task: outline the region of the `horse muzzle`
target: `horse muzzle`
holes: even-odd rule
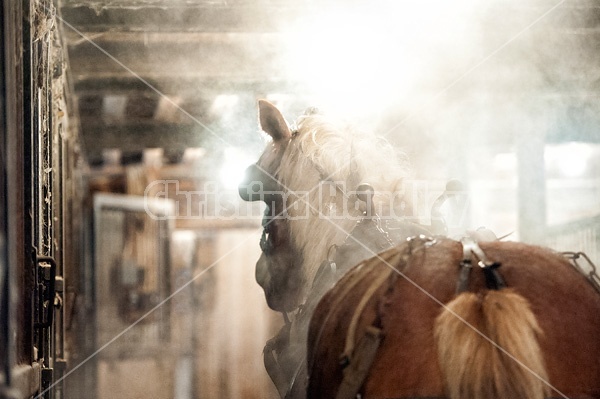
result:
[[[285,296],[278,292],[278,290],[272,279],[270,271],[270,262],[267,256],[263,252],[256,264],[255,271],[255,278],[257,283],[263,290],[267,304],[272,310],[279,311],[286,311],[285,300]]]
[[[266,172],[256,164],[251,164],[246,170],[244,179],[238,187],[238,192],[241,198],[246,201],[256,201],[261,200],[268,203],[273,202],[274,198],[281,192],[279,184],[275,178]]]

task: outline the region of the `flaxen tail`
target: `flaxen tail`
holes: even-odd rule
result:
[[[537,339],[542,332],[526,298],[509,289],[487,291],[483,296],[468,292],[462,293],[449,303],[444,311],[436,319],[434,331],[438,349],[440,366],[444,376],[447,393],[451,399],[511,399],[516,398],[543,399],[548,391],[546,387],[547,375],[542,354]]]

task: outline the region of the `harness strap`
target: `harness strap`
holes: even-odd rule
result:
[[[383,335],[381,329],[371,325],[366,328],[365,334],[362,337],[353,353],[352,360],[348,366],[343,371],[344,376],[342,382],[339,387],[336,395],[336,399],[354,399],[361,388],[374,360],[376,354],[379,348]]]
[[[461,266],[456,288],[456,293],[459,294],[468,290],[468,286],[470,278],[472,267],[472,252],[471,248],[473,245],[473,243],[466,240],[466,238],[462,238],[461,242],[463,246],[463,258],[459,266]]]
[[[283,398],[288,390],[290,385],[289,381],[276,355],[281,353],[281,348],[289,344],[289,324],[286,324],[278,333],[276,336],[268,340],[263,350],[263,357],[265,368],[278,391],[279,395]]]
[[[365,307],[374,294],[381,286],[386,281],[387,281],[393,270],[390,268],[376,278],[364,293],[360,301],[355,310],[348,328],[344,351],[341,357],[342,361],[354,361],[354,349],[359,320]]]
[[[334,299],[328,307],[327,313],[322,323],[315,340],[314,346],[318,348],[324,331],[330,318],[333,317],[334,312],[338,310],[340,305],[347,299],[346,295],[350,292],[361,282],[365,275],[373,272],[373,268],[379,266],[382,260],[388,263],[394,263],[390,261],[398,254],[391,251],[378,255],[378,256],[362,262],[345,275],[346,283],[335,287],[339,289],[339,291],[335,293]],[[314,366],[314,359],[309,359],[308,370],[312,370]]]
[[[472,267],[472,255],[475,255],[479,260],[477,264],[483,271],[488,289],[499,290],[507,287],[506,283],[497,269],[501,266],[502,263],[490,261],[476,241],[470,237],[464,237],[460,240],[463,247],[463,259],[460,264],[461,265],[461,269],[457,283],[457,294],[467,290],[469,281],[470,271]]]
[[[356,337],[359,321],[364,309],[375,293],[385,282],[395,277],[395,269],[390,267],[374,279],[362,296],[355,310],[349,325],[346,337],[344,353],[341,357],[341,364],[343,368],[343,379],[338,389],[336,399],[352,399],[356,398],[368,375],[384,334],[380,328],[374,325],[370,325],[366,327],[364,334],[355,346]],[[435,241],[428,237],[420,236],[408,239],[405,250],[400,253],[395,253],[393,258],[389,258],[385,263],[396,264],[399,260],[402,265],[406,265],[414,249],[414,241],[426,245],[430,245]],[[395,257],[399,257],[397,261],[388,262]]]

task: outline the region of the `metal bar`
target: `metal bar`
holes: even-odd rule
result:
[[[7,226],[7,165],[5,164],[7,159],[7,132],[10,131],[6,115],[9,111],[6,102],[8,101],[7,90],[5,83],[7,79],[8,69],[12,67],[12,62],[5,60],[10,57],[9,49],[5,47],[5,40],[0,40],[0,139],[0,192],[0,311],[0,352],[7,355],[0,357],[0,378],[5,381],[9,379],[10,371],[9,367],[12,347],[9,342],[10,338],[9,295],[10,289],[9,278],[10,280],[8,256],[6,249],[6,243],[8,235]],[[9,6],[4,1],[0,7],[0,32],[2,32],[2,37],[6,39],[9,28],[5,20],[5,14],[4,9]]]
[[[21,339],[17,344],[19,355],[18,361],[30,363],[35,360],[33,350],[34,343],[33,326],[34,315],[31,310],[33,306],[31,295],[24,295],[25,292],[32,292],[37,289],[31,284],[36,281],[35,268],[35,261],[34,238],[37,232],[37,227],[35,223],[37,213],[34,200],[37,196],[37,191],[34,185],[34,170],[36,170],[37,158],[33,156],[35,147],[38,149],[34,133],[35,129],[34,117],[33,74],[32,60],[33,58],[31,23],[22,23],[22,90],[23,94],[22,105],[23,122],[22,131],[22,161],[19,165],[22,170],[22,176],[23,192],[22,203],[17,205],[22,210],[23,224],[23,262],[20,273],[24,274],[23,279],[27,282],[22,291],[21,303],[23,314],[23,323],[20,327],[21,331]],[[31,8],[31,0],[23,0],[23,21],[32,21]]]

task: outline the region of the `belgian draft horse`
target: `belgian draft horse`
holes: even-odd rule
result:
[[[240,195],[247,200],[263,200],[269,204],[264,221],[263,253],[257,264],[256,275],[270,307],[285,314],[286,326],[265,348],[265,363],[282,397],[337,398],[546,398],[551,397],[600,398],[600,294],[563,256],[548,249],[520,243],[462,241],[421,235],[394,245],[379,245],[377,237],[383,237],[391,244],[388,233],[369,216],[370,230],[360,217],[371,210],[401,216],[411,207],[402,184],[407,171],[396,163],[390,147],[372,137],[332,124],[322,116],[312,113],[300,117],[293,128],[289,126],[278,109],[267,101],[259,101],[259,119],[262,130],[272,139],[257,163],[249,168],[245,182],[240,187]],[[341,259],[330,254],[346,247],[360,248],[343,262],[357,265],[345,273],[322,273]],[[372,184],[375,195],[362,203],[354,190],[362,181]],[[401,224],[401,238],[416,230]],[[375,234],[354,234],[360,228]],[[341,277],[332,289],[326,290]]]

